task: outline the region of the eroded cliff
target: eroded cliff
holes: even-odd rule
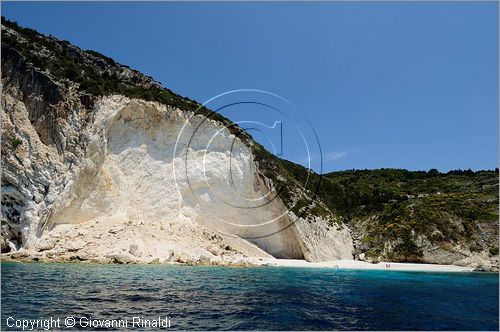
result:
[[[328,215],[301,214],[290,199],[284,200],[277,194],[275,181],[266,176],[270,170],[261,170],[262,160],[254,154],[256,143],[248,136],[236,137],[227,120],[216,116],[206,117],[206,111],[192,101],[179,97],[149,78],[94,53],[83,51],[69,44],[11,25],[2,27],[2,94],[2,251],[19,258],[26,256],[39,260],[82,260],[130,262],[176,261],[180,262],[224,264],[269,257],[298,258],[314,261],[352,258],[353,245],[349,230]],[[97,77],[114,77],[117,83],[115,94],[96,95],[91,82]],[[160,102],[129,97],[131,91],[160,91]],[[68,62],[80,65],[72,75],[73,64],[54,68],[53,61]],[[312,198],[312,204],[327,210],[319,200]],[[277,178],[289,178],[291,174],[275,174]]]
[[[391,169],[337,172],[321,175],[269,153],[246,132],[225,118],[190,99],[177,95],[152,79],[97,52],[82,50],[68,43],[2,19],[2,201],[1,248],[4,256],[29,260],[73,260],[107,262],[178,262],[196,264],[244,264],[272,258],[297,258],[315,262],[346,259],[454,264],[486,270],[498,270],[498,171],[440,173],[435,170],[420,172]],[[306,187],[300,181],[309,178]]]

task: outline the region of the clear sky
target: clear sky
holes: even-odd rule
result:
[[[388,167],[421,170],[436,168],[442,171],[453,169],[492,169],[498,166],[498,3],[209,3],[2,3],[2,15],[23,25],[71,42],[84,49],[93,49],[152,76],[174,91],[201,102],[228,90],[251,88],[273,92],[292,102],[308,119],[318,135],[324,158],[323,171]],[[293,143],[288,150],[288,159],[299,161],[304,157]]]

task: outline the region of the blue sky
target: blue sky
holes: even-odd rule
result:
[[[498,3],[204,3],[10,3],[2,2],[2,15],[23,25],[71,42],[84,49],[94,49],[153,77],[175,92],[203,102],[226,91],[247,88],[269,91],[289,100],[307,118],[317,134],[323,153],[323,171],[389,167],[422,170],[437,168],[442,171],[453,169],[492,169],[498,166]],[[287,160],[304,161],[303,145],[284,142]],[[261,119],[252,113],[252,121]]]

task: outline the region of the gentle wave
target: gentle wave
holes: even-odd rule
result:
[[[498,273],[431,273],[326,269],[277,268],[272,267],[250,268],[200,267],[147,265],[43,264],[2,263],[2,330],[8,329],[5,323],[8,317],[31,319],[51,317],[84,316],[99,319],[117,319],[136,316],[149,318],[170,316],[172,329],[223,330],[332,330],[336,329],[347,330],[498,330]]]

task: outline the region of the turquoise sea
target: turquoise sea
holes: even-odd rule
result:
[[[335,330],[499,330],[499,279],[496,273],[431,273],[287,268],[273,267],[251,268],[199,267],[148,265],[115,265],[19,263],[1,263],[2,296],[1,330],[9,330],[7,319],[12,316],[9,325],[16,319],[40,319],[74,317],[77,328],[79,320],[129,319],[136,316],[151,319],[168,316],[171,326],[165,329],[198,330],[257,330]]]

